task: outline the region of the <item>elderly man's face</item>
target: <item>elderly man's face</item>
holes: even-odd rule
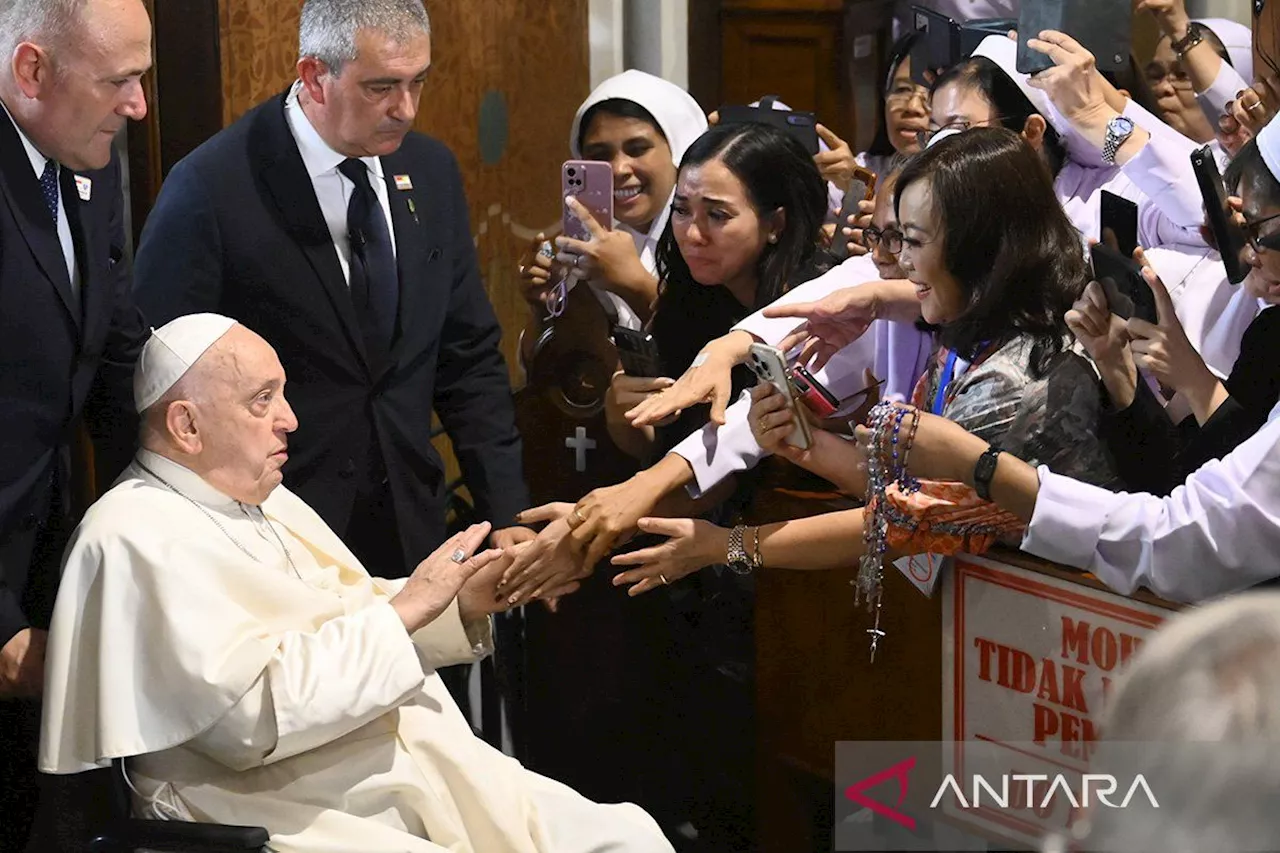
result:
[[[274,350],[260,336],[237,324],[205,355],[215,359],[206,384],[206,392],[198,403],[196,421],[200,442],[195,458],[197,469],[207,481],[225,494],[244,503],[259,505],[282,480],[281,468],[287,460],[287,435],[297,429],[297,420],[284,395],[285,373]]]
[[[151,67],[151,23],[141,0],[90,0],[83,8],[81,20],[63,44],[37,48],[45,59],[32,84],[24,87],[24,93],[36,102],[30,110],[31,126],[28,131],[42,152],[73,170],[103,169],[110,161],[113,141],[128,119],[141,120],[146,114],[147,107],[140,77]]]
[[[397,42],[375,31],[363,30],[356,35],[357,57],[344,66],[339,76],[326,72],[318,77],[321,93],[315,100],[323,104],[326,141],[337,151],[349,157],[384,156],[394,153],[412,128],[431,61],[430,38],[423,33]]]

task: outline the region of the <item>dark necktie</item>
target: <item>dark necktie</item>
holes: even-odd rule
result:
[[[58,164],[51,160],[47,160],[45,167],[40,177],[40,184],[43,197],[52,217],[53,223],[57,223],[60,193],[58,179]]]
[[[346,159],[337,169],[355,185],[347,210],[351,252],[350,275],[350,290],[361,324],[369,356],[378,361],[389,353],[395,328],[399,291],[398,272],[387,219],[370,182],[368,167],[360,159]]]

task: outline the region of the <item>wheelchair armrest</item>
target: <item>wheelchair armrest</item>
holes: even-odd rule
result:
[[[100,840],[108,842],[106,847],[95,846],[91,849],[129,849],[140,848],[171,853],[258,853],[268,844],[269,836],[265,828],[156,820],[128,819],[118,823],[107,833],[94,841],[96,846]]]

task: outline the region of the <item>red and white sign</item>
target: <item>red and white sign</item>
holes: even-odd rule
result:
[[[1054,774],[1085,771],[1105,697],[1124,664],[1171,611],[989,559],[964,555],[958,557],[943,579],[943,741],[982,741],[1007,747],[1008,767],[1003,772]],[[956,808],[950,816],[979,833],[1031,843],[1066,824],[1066,814],[1053,814],[1057,809],[1000,810]],[[957,765],[953,769],[961,776],[966,769]],[[964,761],[958,749],[954,761]]]

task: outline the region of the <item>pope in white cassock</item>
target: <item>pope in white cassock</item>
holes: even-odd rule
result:
[[[372,577],[314,511],[280,483],[288,435],[298,424],[284,396],[285,374],[266,341],[226,317],[204,314],[178,318],[152,334],[135,374],[135,402],[143,415],[142,450],[114,487],[91,508],[70,543],[49,638],[40,767],[46,773],[80,773],[125,756],[137,812],[147,817],[264,826],[276,851],[492,852],[593,853],[673,851],[651,817],[632,804],[601,805],[530,771],[475,736],[434,669],[486,653],[501,551],[474,553],[489,531],[483,524],[456,536],[399,582]]]

